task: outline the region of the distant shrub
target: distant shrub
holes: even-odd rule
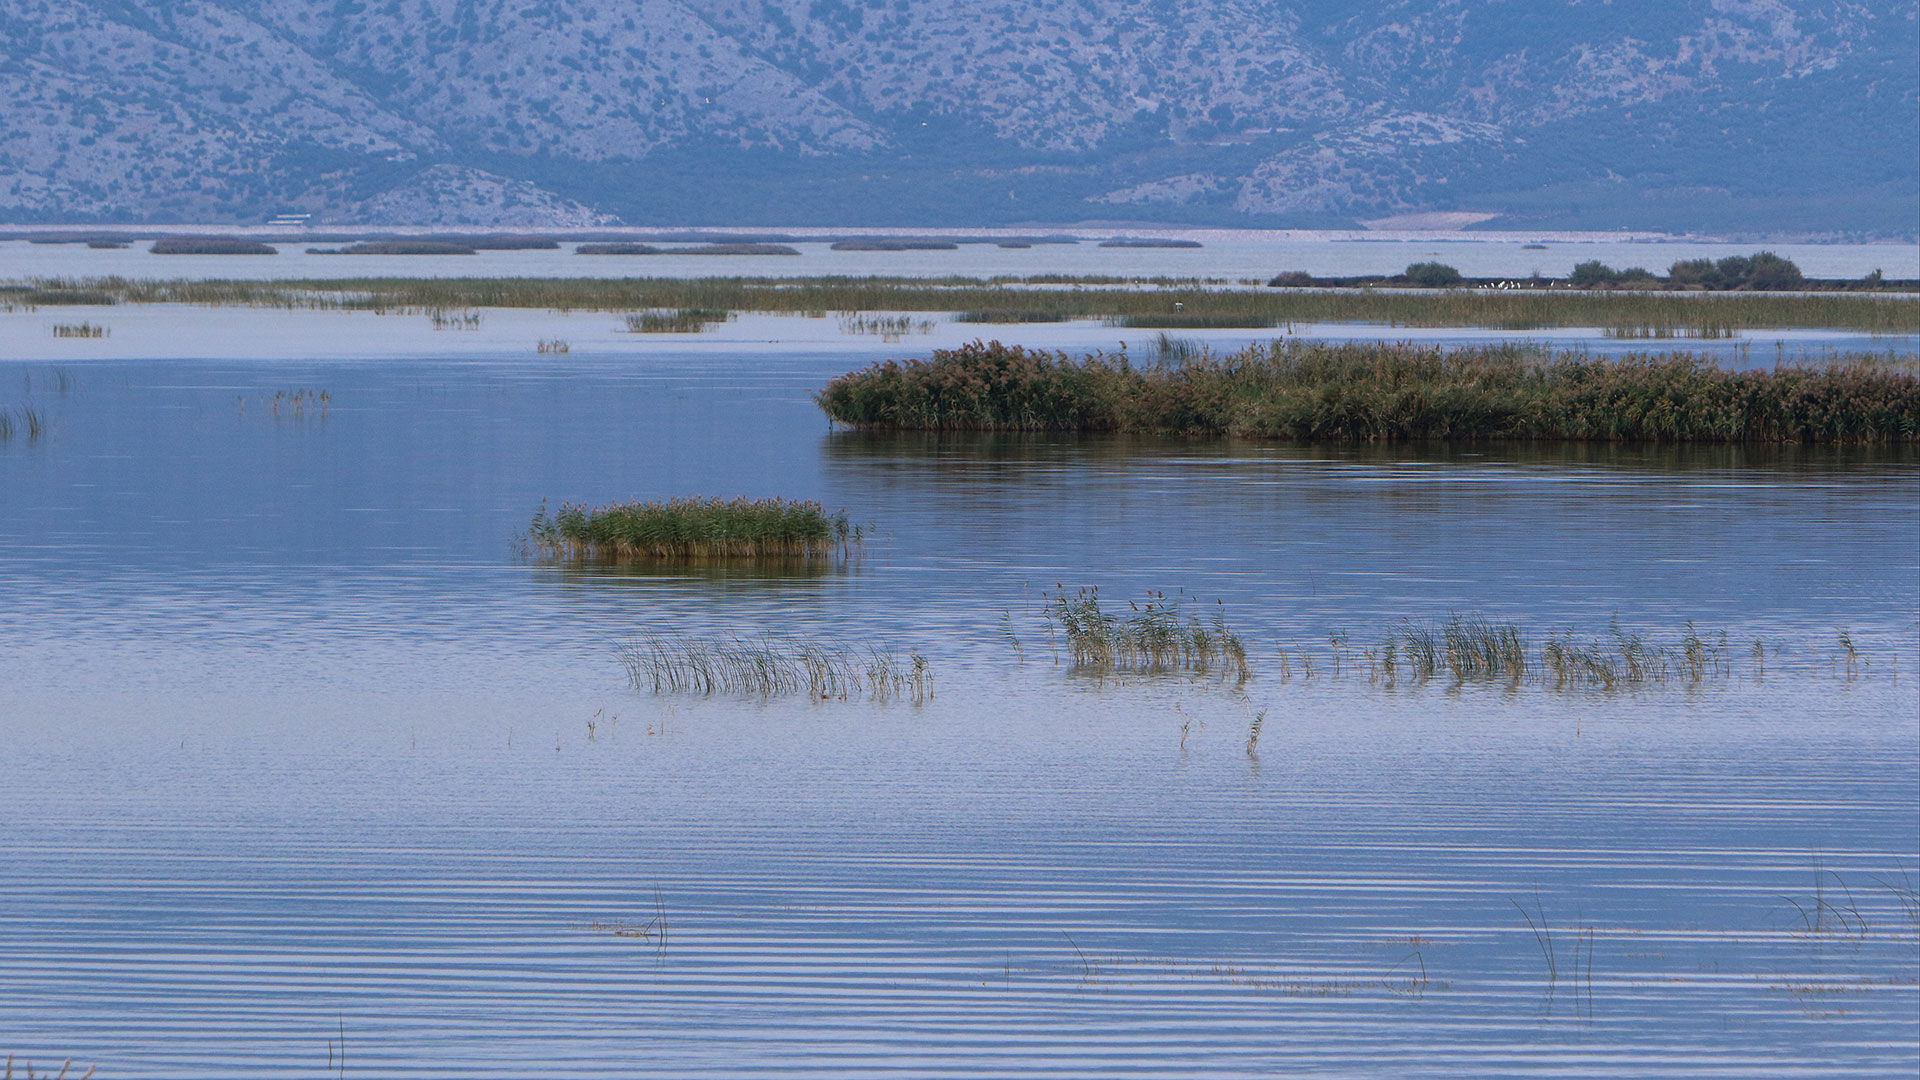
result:
[[[447,242],[459,244],[479,250],[556,250],[561,246],[556,240],[544,237],[521,235],[493,235],[489,236],[455,237],[446,238]]]
[[[1458,286],[1464,279],[1457,269],[1449,265],[1437,262],[1425,262],[1408,265],[1404,276],[1414,285],[1430,288],[1446,288]]]
[[[653,245],[641,243],[584,243],[576,246],[575,253],[581,255],[638,256],[659,254],[662,249]]]
[[[1614,270],[1599,260],[1590,260],[1576,265],[1568,276],[1568,283],[1577,288],[1589,289],[1605,287],[1614,283],[1618,276]]]
[[[1279,273],[1267,282],[1268,286],[1277,288],[1284,287],[1305,287],[1312,286],[1315,281],[1313,275],[1304,271],[1295,270]]]
[[[1803,273],[1793,262],[1772,252],[1760,252],[1750,256],[1728,256],[1716,262],[1705,259],[1676,261],[1670,268],[1668,281],[1675,285],[1720,290],[1790,290],[1804,287],[1805,281]]]
[[[275,255],[278,251],[272,246],[256,241],[239,237],[196,236],[192,237],[169,237],[156,240],[150,247],[150,252],[157,255]]]

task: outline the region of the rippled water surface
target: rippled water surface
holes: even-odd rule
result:
[[[255,1077],[341,1070],[379,1076],[879,1075],[1911,1076],[1920,1063],[1919,477],[1910,453],[1475,447],[1356,450],[1213,442],[875,436],[829,431],[809,392],[862,357],[743,344],[735,351],[341,360],[13,360],[0,365],[0,406],[33,401],[48,429],[0,442],[0,751],[0,1051],[100,1065],[102,1077]],[[875,534],[848,564],[788,575],[727,568],[629,573],[551,565],[516,555],[513,542],[539,504],[687,494],[785,494],[846,508]],[[1404,618],[1428,623],[1453,611],[1515,622],[1528,634],[1726,635],[1722,673],[1619,693],[1386,681],[1367,653]],[[637,634],[685,631],[825,638],[926,654],[936,693],[925,705],[656,697],[629,689],[614,647]],[[1155,588],[1219,609],[1251,643],[1252,680],[1074,674],[1037,613],[1054,587],[1099,586],[1112,608]],[[214,323],[182,355],[226,355]],[[285,395],[305,388],[330,400],[296,410]]]

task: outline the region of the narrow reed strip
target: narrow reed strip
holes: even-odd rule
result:
[[[660,694],[731,695],[767,698],[801,696],[816,700],[869,700],[882,703],[898,700],[920,704],[933,697],[933,677],[930,662],[917,652],[903,656],[873,647],[855,647],[844,644],[730,636],[647,635],[619,646],[618,653],[634,689]]]
[[[1920,378],[1910,366],[1865,356],[1819,365],[1731,372],[1687,353],[1641,354],[1618,358],[1556,353],[1525,345],[1447,349],[1406,344],[1274,342],[1225,356],[1184,353],[1178,363],[1137,366],[1123,353],[1082,357],[978,341],[919,361],[882,363],[833,379],[815,398],[832,419],[859,428],[922,430],[1111,432],[1325,441],[1392,442],[1428,439],[1536,439],[1623,442],[1906,444],[1920,437]]]
[[[725,499],[692,497],[591,508],[569,503],[550,516],[544,508],[533,517],[527,537],[529,547],[550,556],[585,560],[628,561],[734,559],[818,559],[843,555],[861,539],[862,529],[851,524],[845,511],[827,513],[818,502],[782,499]]]
[[[1821,294],[1584,292],[1443,290],[1436,293],[1365,289],[1222,290],[1187,280],[1036,275],[1023,278],[762,277],[668,278],[345,278],[309,281],[46,279],[29,283],[39,297],[13,299],[13,303],[60,303],[60,296],[86,292],[125,302],[422,311],[487,307],[595,311],[706,309],[797,313],[817,311],[964,312],[974,322],[1143,317],[1230,318],[1252,325],[1321,322],[1358,322],[1415,327],[1460,326],[1525,329],[1565,326],[1611,328],[1622,334],[1718,336],[1726,329],[1809,327],[1910,334],[1920,332],[1920,297],[1909,294]]]

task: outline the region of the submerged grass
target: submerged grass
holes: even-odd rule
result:
[[[831,419],[857,427],[894,430],[1120,432],[1183,436],[1229,436],[1316,441],[1393,442],[1430,439],[1538,439],[1619,442],[1798,443],[1906,443],[1920,437],[1920,375],[1892,364],[1838,362],[1742,371],[1723,370],[1708,358],[1685,353],[1639,354],[1618,358],[1559,353],[1528,346],[1487,346],[1451,350],[1406,344],[1277,342],[1225,356],[1182,350],[1176,362],[1136,366],[1125,353],[1069,358],[1066,354],[977,341],[921,361],[889,361],[833,379],[815,398]]]
[[[569,504],[550,516],[544,507],[534,516],[527,535],[529,547],[553,557],[620,562],[726,559],[822,559],[844,554],[861,539],[862,529],[851,524],[845,511],[827,512],[818,502],[781,499],[728,499],[692,497],[591,508]]]
[[[1252,291],[1211,289],[1196,281],[1035,275],[1023,278],[745,277],[686,279],[650,278],[346,278],[312,281],[49,279],[31,283],[37,290],[97,292],[127,302],[398,310],[445,310],[478,307],[603,311],[697,308],[768,312],[846,311],[967,312],[972,321],[1029,321],[1185,315],[1245,320],[1238,325],[1276,325],[1292,322],[1358,322],[1413,327],[1465,326],[1525,329],[1568,326],[1614,328],[1621,334],[1657,336],[1663,331],[1716,337],[1721,329],[1803,327],[1920,334],[1920,298],[1911,295],[1708,293],[1442,291],[1434,293],[1362,289]]]
[[[919,705],[933,696],[932,668],[925,657],[913,652],[905,657],[873,647],[856,647],[843,644],[785,640],[772,637],[649,635],[620,646],[619,654],[634,688],[659,694],[737,695],[767,698],[803,695],[814,700],[905,700]]]

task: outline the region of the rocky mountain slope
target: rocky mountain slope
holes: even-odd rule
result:
[[[1295,0],[623,0],[0,0],[0,220],[249,221],[300,209],[332,221],[498,224],[689,223],[987,224],[1096,218],[1251,224],[1328,224],[1422,209],[1498,213],[1505,224],[1912,234],[1920,192],[1920,27],[1910,0]]]

